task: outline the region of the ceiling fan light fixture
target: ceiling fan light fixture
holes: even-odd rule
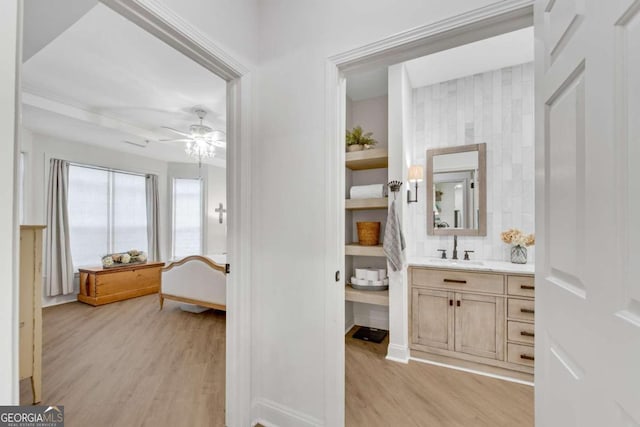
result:
[[[186,143],[185,147],[185,151],[187,155],[200,161],[207,158],[213,158],[215,155],[215,147],[211,144],[206,141],[202,140],[194,140]]]

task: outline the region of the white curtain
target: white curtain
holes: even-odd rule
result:
[[[158,175],[148,174],[146,176],[146,196],[147,218],[147,230],[148,252],[148,261],[159,261],[161,258],[159,240],[159,200]]]
[[[69,294],[74,292],[73,281],[73,266],[69,240],[69,227],[67,203],[68,199],[68,162],[53,158],[50,163],[50,169],[48,185],[46,241],[45,254],[45,288],[47,296],[52,296]]]

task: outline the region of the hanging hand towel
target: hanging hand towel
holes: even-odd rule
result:
[[[394,199],[389,210],[384,238],[383,249],[389,263],[393,271],[398,271],[402,269],[404,265],[404,258],[405,240],[401,229],[401,225],[398,217]]]

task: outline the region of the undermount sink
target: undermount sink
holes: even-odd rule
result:
[[[482,266],[485,264],[481,261],[471,261],[446,259],[436,258],[432,262],[444,265],[473,266]]]

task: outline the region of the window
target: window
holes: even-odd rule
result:
[[[175,178],[173,181],[173,210],[172,239],[172,254],[174,259],[196,254],[201,254],[203,249],[202,245],[203,241],[203,194],[202,181],[199,179],[193,179]]]
[[[75,267],[99,264],[101,257],[108,253],[127,251],[133,249],[147,251],[146,185],[145,176],[75,165],[69,165],[69,198],[68,203],[71,253]]]

